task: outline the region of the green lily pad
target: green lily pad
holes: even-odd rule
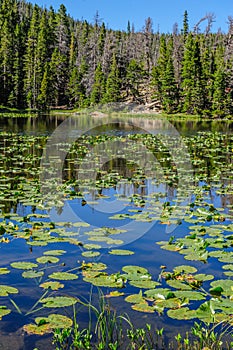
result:
[[[135,253],[132,251],[128,250],[112,249],[113,250],[109,251],[109,254],[118,255],[132,255]]]
[[[187,320],[192,319],[196,317],[195,311],[191,310],[188,309],[190,308],[184,307],[182,308],[180,308],[172,310],[172,309],[167,311],[167,315],[171,318],[181,320]]]
[[[141,303],[145,301],[143,297],[141,292],[138,294],[134,294],[130,295],[125,298],[125,301],[131,303]]]
[[[62,255],[67,252],[64,250],[48,250],[50,251],[46,251],[43,253],[44,255],[57,256]]]
[[[10,294],[16,294],[18,293],[18,289],[15,288],[10,286],[4,285],[0,285],[0,296],[8,296]]]
[[[138,266],[131,265],[127,265],[123,267],[122,270],[127,273],[132,274],[144,274],[148,273],[148,270],[145,268]]]
[[[170,289],[166,288],[154,288],[156,289],[151,289],[144,292],[144,293],[148,298],[157,299],[162,299],[165,300],[167,296],[169,292],[170,294]]]
[[[26,278],[36,278],[41,277],[45,274],[43,273],[45,272],[41,271],[27,270],[29,271],[24,271],[22,274],[23,277]]]
[[[10,311],[12,310],[7,309],[6,306],[1,306],[0,304],[0,319],[1,321],[2,317],[7,315],[12,312]]]
[[[131,306],[133,310],[135,310],[141,312],[150,313],[154,313],[155,311],[154,307],[148,305],[148,303],[144,302],[142,303],[138,303]]]
[[[96,257],[100,255],[100,252],[96,251],[84,251],[86,252],[82,252],[82,256],[89,258],[91,258]]]
[[[208,281],[214,279],[214,276],[209,274],[198,274],[194,275],[194,278],[199,281],[203,282],[204,281]]]
[[[179,282],[181,281],[173,280],[169,280],[165,282],[167,283],[167,284],[172,287],[179,290],[192,290],[192,287],[185,283]]]
[[[186,298],[192,300],[204,300],[206,299],[204,294],[199,292],[192,291],[188,291],[180,290],[174,292],[176,297],[181,298]]]
[[[9,272],[11,271],[6,268],[0,268],[0,275],[6,274],[11,273]]]
[[[95,244],[84,244],[83,248],[84,246],[84,248],[89,250],[96,249],[100,249],[101,247],[101,245]]]
[[[59,290],[57,289],[64,288],[64,284],[59,283],[61,282],[50,281],[49,282],[45,282],[41,284],[40,283],[40,287],[42,287],[44,289]]]
[[[17,269],[28,270],[38,267],[38,265],[34,263],[28,262],[15,262],[11,263],[11,265],[12,267]]]
[[[212,282],[210,284],[213,289],[217,288],[221,288],[223,290],[222,293],[224,295],[229,296],[233,294],[233,281],[229,279],[223,280],[225,279],[220,279],[222,280],[216,280]]]
[[[51,329],[55,329],[57,328],[61,329],[65,328],[69,328],[72,326],[73,322],[69,317],[63,315],[57,314],[51,314],[47,317],[38,317],[35,319],[35,323],[38,325],[45,322],[48,323]]]
[[[43,256],[36,259],[37,262],[42,264],[51,263],[55,263],[59,262],[59,258],[58,258],[54,256]]]
[[[134,280],[129,282],[130,284],[131,285],[135,287],[140,288],[150,289],[154,288],[159,285],[161,284],[158,282],[153,281],[149,280]]]
[[[50,308],[65,307],[73,305],[77,303],[77,299],[72,297],[58,296],[56,297],[51,297],[45,298],[39,301],[43,304],[44,307]]]
[[[61,280],[73,280],[78,279],[78,276],[76,274],[64,272],[55,272],[51,274],[48,277],[52,279]]]
[[[230,264],[222,266],[223,269],[225,270],[229,270],[233,271],[233,264]]]
[[[173,271],[179,273],[194,273],[198,270],[195,267],[187,265],[179,265],[181,266],[177,266],[173,268]]]

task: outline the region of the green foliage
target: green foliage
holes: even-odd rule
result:
[[[85,21],[76,21],[68,15],[65,6],[61,5],[56,12],[52,7],[48,9],[17,0],[2,0],[0,4],[0,86],[0,104],[10,107],[46,110],[53,108],[80,108],[101,103],[132,101],[142,104],[156,105],[160,109],[168,113],[173,113],[182,111],[186,113],[223,116],[233,114],[232,77],[233,72],[232,67],[233,58],[228,44],[228,33],[212,33],[206,28],[206,34],[198,32],[194,35],[190,30],[187,10],[184,12],[183,26],[180,32],[176,30],[173,34],[153,33],[151,17],[147,19],[142,33],[135,31],[128,21],[127,32],[110,30],[97,16],[94,25]]]

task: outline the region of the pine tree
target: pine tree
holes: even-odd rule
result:
[[[15,52],[15,30],[17,23],[17,0],[2,0],[0,3],[0,87],[1,85],[0,94],[0,103],[7,105],[10,96],[12,92],[14,84],[13,81],[14,62]]]
[[[188,14],[187,10],[185,10],[183,20],[183,29],[182,33],[184,36],[186,38],[188,34],[189,30],[189,25]]]
[[[202,69],[200,51],[199,43],[198,39],[194,37],[192,33],[189,33],[185,46],[184,56],[182,64],[182,94],[183,98],[182,103],[182,108],[184,112],[193,113],[201,113],[205,105],[204,96]]]
[[[116,58],[116,57],[115,53],[113,56],[110,73],[109,74],[107,78],[106,85],[106,91],[104,97],[104,102],[108,103],[109,102],[116,102],[120,100],[120,84],[119,71]]]
[[[83,82],[83,78],[87,70],[87,66],[84,58],[82,62],[79,67],[75,66],[73,68],[71,73],[69,82],[68,86],[68,90],[67,93],[69,98],[70,104],[73,107],[83,107],[87,106],[89,102],[86,96],[86,89]]]
[[[175,111],[178,105],[178,93],[177,84],[175,80],[174,68],[173,61],[173,43],[172,39],[170,39],[167,46],[166,56],[166,60],[164,69],[165,69],[161,76],[161,81],[162,107],[166,112],[171,113]]]
[[[92,87],[92,90],[90,100],[91,104],[94,105],[99,103],[102,102],[103,96],[104,98],[105,88],[105,78],[102,69],[102,65],[99,63],[97,66],[96,71],[95,69],[94,83]]]
[[[142,82],[145,76],[145,72],[143,68],[142,63],[137,62],[137,60],[133,59],[129,62],[126,72],[126,83],[127,95],[132,97],[133,99],[134,100],[139,102],[141,101],[140,96],[140,90],[139,90],[141,82]]]
[[[26,49],[24,69],[25,73],[24,88],[25,94],[26,96],[27,106],[32,109],[37,107],[36,103],[38,92],[38,88],[36,78],[36,73],[37,65],[36,58],[37,60],[36,54],[36,50],[38,38],[39,25],[39,21],[40,15],[39,8],[36,4],[33,9],[33,13],[31,18],[29,31],[26,45]]]
[[[43,110],[47,110],[49,108],[51,97],[50,91],[51,91],[50,79],[49,64],[47,61],[44,68],[44,71],[40,89],[40,92],[37,99],[38,107]]]

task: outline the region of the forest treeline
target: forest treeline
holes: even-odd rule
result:
[[[228,33],[217,32],[213,33],[211,29],[215,17],[210,14],[206,16],[191,30],[188,23],[188,14],[185,10],[181,31],[176,23],[171,34],[154,32],[151,18],[147,18],[141,31],[136,32],[130,22],[124,32],[108,29],[97,14],[92,24],[86,21],[75,20],[68,15],[64,4],[56,12],[52,7],[48,9],[33,5],[23,0],[0,0],[0,105],[19,108],[44,109],[65,106],[73,108],[90,106],[100,103],[132,101],[158,108],[169,113],[181,112],[217,115],[233,115],[233,20],[230,16]],[[200,24],[204,25],[204,29],[200,30]]]

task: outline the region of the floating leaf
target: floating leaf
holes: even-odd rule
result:
[[[185,283],[183,283],[177,280],[169,280],[165,282],[167,283],[167,284],[172,287],[177,289],[184,290],[192,290],[192,287]]]
[[[232,295],[232,293],[233,281],[228,279],[225,280],[221,279],[223,280],[218,280],[211,282],[211,284],[212,288],[216,288],[219,287],[223,289],[222,294],[226,295],[227,296]]]
[[[131,265],[127,265],[123,267],[122,270],[127,273],[132,274],[143,274],[148,273],[148,270],[145,268],[138,266]]]
[[[142,303],[138,303],[131,306],[133,310],[135,310],[141,312],[150,313],[154,313],[155,311],[154,307],[148,305],[148,303],[144,302]]]
[[[9,272],[11,271],[6,268],[0,268],[0,275],[6,274],[11,273]]]
[[[48,250],[50,251],[46,251],[42,254],[47,255],[57,256],[62,255],[67,252],[64,250]]]
[[[59,258],[58,258],[54,256],[43,256],[36,259],[37,262],[42,264],[51,263],[55,263],[59,262]]]
[[[110,298],[111,297],[115,297],[122,296],[125,294],[123,292],[115,291],[111,291],[109,294],[105,295],[105,297]]]
[[[30,271],[26,271],[22,273],[22,276],[25,278],[36,278],[41,277],[45,274],[44,273],[43,271],[39,271],[29,270]]]
[[[1,306],[0,304],[0,320],[1,320],[3,316],[7,315],[12,312],[10,311],[12,310],[7,309],[6,306]]]
[[[157,286],[161,284],[158,282],[153,281],[149,280],[134,280],[129,282],[130,284],[131,285],[136,287],[139,288],[151,289],[156,287]]]
[[[132,251],[128,250],[112,249],[113,250],[109,251],[109,254],[118,255],[132,255],[135,253]]]
[[[72,326],[73,322],[71,319],[66,316],[58,314],[51,314],[47,317],[37,317],[35,320],[36,324],[39,325],[42,323],[40,322],[44,322],[48,323],[51,329],[55,329],[57,328],[61,329],[65,328],[69,328]]]
[[[51,274],[48,277],[52,279],[63,280],[73,280],[78,279],[78,276],[76,274],[64,272],[55,272]]]
[[[82,252],[82,256],[90,258],[92,258],[100,255],[100,252],[96,251],[85,251],[87,252]]]
[[[38,267],[38,265],[34,263],[28,262],[14,262],[10,264],[12,265],[11,266],[14,268],[19,269],[28,270]]]
[[[63,307],[65,307],[70,306],[76,304],[78,300],[77,299],[72,297],[59,296],[57,297],[51,297],[45,298],[39,301],[44,305],[44,307],[52,308]]]
[[[190,308],[184,307],[183,308],[179,308],[174,310],[168,310],[167,313],[168,316],[174,319],[183,320],[187,320],[192,319],[196,317],[196,315],[195,311],[191,310],[188,309]]]
[[[100,249],[101,247],[101,245],[95,244],[84,244],[83,246],[84,248],[89,250],[96,249]]]
[[[4,285],[0,285],[0,296],[8,296],[10,294],[16,294],[18,293],[18,289],[15,288],[10,286]]]
[[[198,270],[195,267],[187,265],[182,265],[174,267],[173,271],[177,273],[183,273],[181,272],[188,273],[194,273]]]
[[[57,289],[64,288],[64,284],[59,283],[61,282],[50,281],[49,282],[45,282],[41,284],[40,283],[40,287],[42,287],[44,289],[59,290]]]
[[[145,301],[143,297],[142,298],[142,294],[141,292],[138,294],[134,294],[130,295],[125,298],[125,301],[131,303],[141,303]]]

